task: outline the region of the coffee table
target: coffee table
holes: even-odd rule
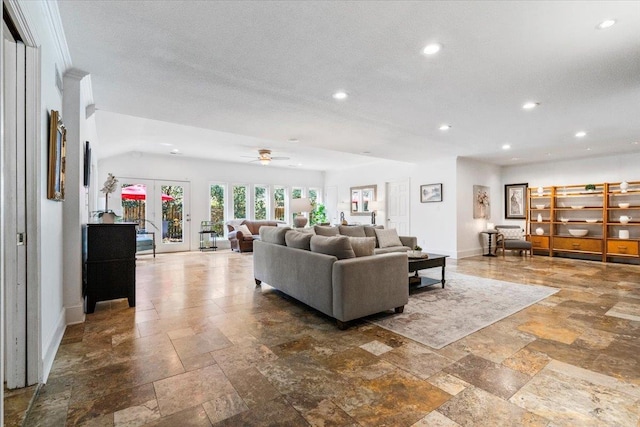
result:
[[[446,258],[449,256],[429,253],[427,258],[409,258],[408,263],[408,269],[409,273],[414,272],[416,273],[414,275],[409,277],[409,285],[418,288],[429,286],[434,284],[441,283],[443,289],[445,286],[445,276]],[[442,273],[441,280],[434,279],[426,277],[420,277],[417,271],[436,267],[442,267]]]

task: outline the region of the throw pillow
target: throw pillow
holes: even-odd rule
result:
[[[517,240],[522,239],[523,235],[523,233],[521,229],[517,228],[510,229],[504,228],[500,228],[496,230],[503,235],[506,240]]]
[[[392,247],[397,246],[403,246],[401,242],[397,233],[396,229],[374,229],[375,231],[378,242],[380,248]]]
[[[375,239],[375,247],[378,249],[379,245],[375,231],[375,229],[383,229],[385,228],[381,225],[377,225],[373,226],[364,226],[364,230],[366,237],[374,237]]]
[[[335,256],[339,259],[355,258],[355,254],[349,241],[349,237],[345,236],[329,236],[315,235],[311,237],[310,245],[311,251]]]
[[[247,225],[243,224],[239,225],[240,226],[235,227],[235,230],[241,232],[243,235],[243,237],[248,237],[252,236],[252,234]]]
[[[349,237],[351,245],[356,257],[369,256],[374,255],[375,244],[376,240],[374,237]]]
[[[285,241],[287,246],[290,247],[299,249],[310,250],[310,241],[313,235],[309,233],[304,233],[294,230],[288,230],[285,235]]]
[[[284,246],[286,244],[285,237],[286,233],[291,228],[285,227],[262,226],[259,231],[260,233],[260,237],[263,242],[276,244]]]
[[[364,226],[345,226],[341,225],[337,228],[339,228],[339,234],[341,235],[353,237],[366,237],[365,231],[364,230]]]
[[[327,236],[335,236],[339,234],[338,231],[340,230],[336,227],[322,226],[315,225],[317,226],[314,226],[314,230],[316,235]]]

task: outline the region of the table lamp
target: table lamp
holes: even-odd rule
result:
[[[370,201],[368,204],[369,209],[371,212],[371,224],[374,225],[376,224],[376,213],[382,206],[381,202],[377,201]]]
[[[303,214],[303,212],[311,212],[312,208],[310,200],[307,198],[297,198],[291,200],[291,210],[295,215],[293,220],[295,228],[302,228],[306,226],[308,220]]]
[[[347,221],[345,219],[344,211],[349,209],[349,204],[345,202],[341,202],[337,204],[337,208],[340,212],[340,221],[342,225],[347,225]]]

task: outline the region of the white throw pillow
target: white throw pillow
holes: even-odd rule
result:
[[[396,229],[374,229],[375,231],[379,247],[380,248],[392,247],[399,246],[403,246],[401,242],[397,233]]]
[[[252,234],[247,225],[243,224],[236,227],[235,226],[236,231],[240,231],[243,235],[244,237],[251,236],[252,236]]]

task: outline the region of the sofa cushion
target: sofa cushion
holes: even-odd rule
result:
[[[403,246],[401,242],[397,233],[396,229],[375,229],[376,236],[378,241],[378,245],[380,248],[384,248],[396,246]]]
[[[235,230],[241,232],[245,238],[248,237],[252,236],[253,234],[246,224],[242,224],[235,227]]]
[[[375,245],[376,239],[373,237],[349,237],[351,245],[356,257],[369,256],[374,255]]]
[[[295,230],[301,233],[309,234],[311,235],[315,235],[315,231],[313,227],[305,227],[303,228],[296,228]]]
[[[309,233],[305,233],[294,230],[288,230],[285,234],[285,238],[286,246],[299,249],[310,250],[310,242],[313,235]]]
[[[497,231],[503,235],[505,239],[511,240],[512,239],[523,239],[523,233],[522,229],[518,228],[498,228]]]
[[[372,237],[376,238],[376,246],[374,247],[378,248],[379,246],[377,239],[376,232],[375,234],[375,229],[383,229],[385,228],[381,225],[377,225],[373,226],[364,226],[364,230],[366,238],[367,237]]]
[[[260,229],[260,237],[263,242],[276,244],[284,246],[286,244],[285,237],[287,231],[292,230],[288,227],[266,226],[262,226]]]
[[[311,251],[335,256],[340,259],[356,258],[348,236],[329,236],[315,235],[311,237],[310,246]]]
[[[335,236],[339,234],[339,230],[337,227],[319,226],[318,225],[314,226],[315,235],[326,236]]]
[[[341,225],[337,228],[339,229],[339,234],[342,235],[353,237],[366,237],[365,231],[364,230],[364,226],[345,226]]]

